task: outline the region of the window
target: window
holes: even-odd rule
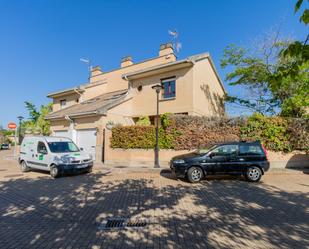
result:
[[[65,107],[66,103],[66,99],[62,99],[64,100],[60,100],[60,107],[63,108]]]
[[[48,145],[51,152],[56,153],[76,152],[80,151],[79,150],[77,146],[72,142],[49,142]]]
[[[258,145],[240,145],[239,148],[240,155],[262,155],[264,154],[262,148]]]
[[[43,154],[47,154],[47,149],[44,143],[42,142],[38,142],[37,151],[39,153]]]
[[[215,156],[226,156],[230,155],[237,154],[238,146],[236,145],[223,145],[221,146],[220,146],[213,150],[211,154],[213,154]]]
[[[162,94],[162,99],[170,99],[175,98],[176,94],[176,87],[175,82],[176,84],[175,78],[173,78],[171,79],[162,80],[161,82],[163,87]]]

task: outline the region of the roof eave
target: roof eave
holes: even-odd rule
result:
[[[75,87],[73,88],[67,89],[62,91],[54,92],[47,95],[47,97],[52,98],[59,97],[67,95],[74,93],[80,93],[84,92],[84,90],[80,88]]]
[[[73,114],[62,116],[46,117],[44,118],[47,120],[58,119],[63,120],[61,119],[65,119],[65,116],[72,117],[72,118],[77,117],[83,116],[81,117],[88,116],[99,115],[103,115],[104,113],[99,112],[96,110],[97,111],[86,112]]]
[[[191,60],[189,59],[185,59],[183,60],[157,66],[150,68],[126,74],[123,74],[121,79],[128,80],[141,78],[146,76],[143,75],[149,74],[153,75],[154,74],[159,74],[160,72],[161,71],[168,68],[173,68],[173,67],[175,68],[171,70],[175,70],[180,69],[183,67],[178,68],[176,67],[182,64],[187,64],[187,66],[191,66],[195,63]],[[153,74],[150,73],[153,72]]]

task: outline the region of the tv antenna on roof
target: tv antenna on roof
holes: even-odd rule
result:
[[[92,67],[90,59],[86,58],[80,58],[80,61],[88,65],[89,77],[89,81],[90,79]]]
[[[182,48],[182,44],[180,43],[178,38],[179,36],[179,32],[175,29],[173,30],[168,30],[168,34],[172,36],[172,42],[174,50],[176,50],[176,51],[178,54],[181,48]]]

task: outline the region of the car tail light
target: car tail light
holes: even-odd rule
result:
[[[264,146],[263,144],[262,147],[265,154],[267,161],[268,159],[268,153],[265,147]]]

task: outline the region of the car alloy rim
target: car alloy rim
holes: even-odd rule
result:
[[[201,172],[199,170],[195,169],[195,171],[194,169],[191,175],[193,180],[197,181],[198,180],[201,178]]]
[[[250,179],[255,180],[257,180],[259,178],[260,174],[259,170],[256,168],[252,168],[250,169],[248,174],[249,174]]]

